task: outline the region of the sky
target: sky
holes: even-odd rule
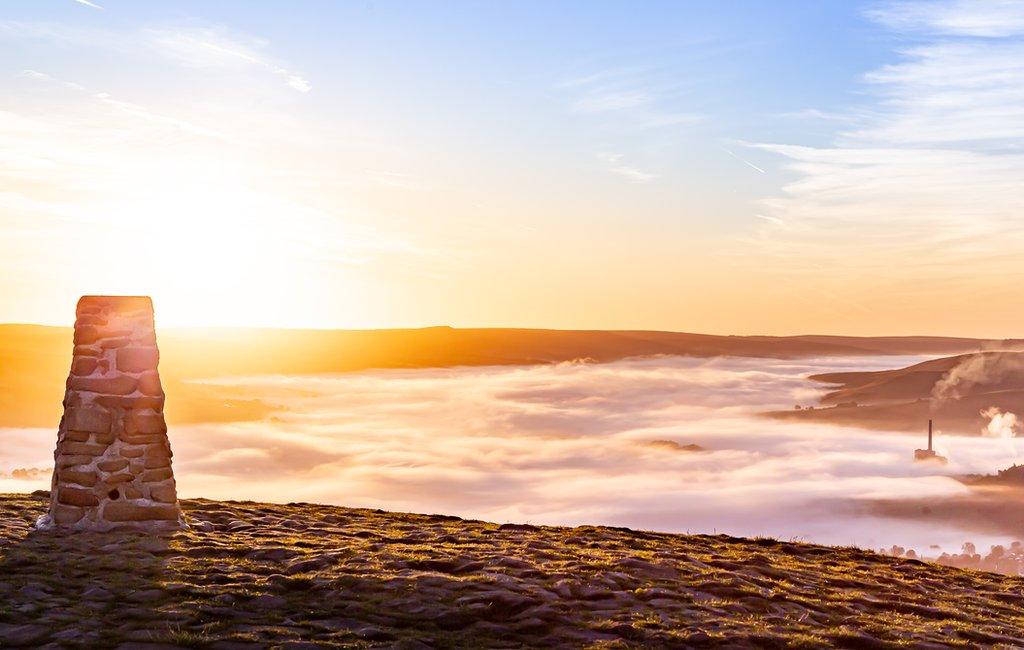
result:
[[[1020,213],[1024,189],[1024,1],[802,2],[252,2],[129,2],[125,0],[7,0],[0,10],[0,322],[71,323],[75,299],[86,292],[152,294],[161,324],[368,328],[436,325],[659,329],[734,334],[926,334],[1018,337],[1023,308]]]

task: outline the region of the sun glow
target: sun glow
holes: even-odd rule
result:
[[[145,178],[125,185],[137,189],[88,209],[91,216],[84,221],[76,247],[92,239],[87,247],[100,252],[92,257],[79,277],[80,293],[94,292],[153,295],[162,325],[193,325],[288,324],[288,312],[301,306],[306,314],[318,294],[327,290],[340,295],[347,290],[343,272],[329,276],[314,271],[309,262],[318,255],[342,254],[347,245],[341,223],[328,230],[322,216],[279,195],[238,182],[207,181],[177,177],[157,184]],[[327,239],[309,238],[316,229]]]
[[[372,228],[372,218],[348,208],[349,200],[323,192],[330,185],[323,172],[332,167],[322,156],[303,157],[298,151],[305,147],[301,128],[252,128],[252,113],[239,112],[231,120],[189,106],[161,112],[39,72],[24,78],[65,100],[42,119],[0,111],[0,134],[9,146],[0,155],[0,165],[11,166],[13,180],[0,195],[0,211],[8,227],[3,243],[6,254],[0,260],[5,272],[32,277],[32,284],[11,286],[6,296],[39,323],[69,324],[65,306],[84,294],[140,294],[153,296],[161,326],[359,326],[367,323],[347,320],[337,306],[381,293],[366,268],[383,252],[402,249],[385,230]],[[34,289],[42,284],[50,287],[45,295]],[[45,250],[46,262],[40,265],[40,252]]]

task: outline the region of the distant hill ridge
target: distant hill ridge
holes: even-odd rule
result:
[[[242,395],[228,397],[211,395],[209,389],[190,384],[189,380],[229,376],[334,373],[369,369],[541,364],[585,359],[602,362],[649,355],[718,356],[781,358],[902,354],[954,354],[1001,347],[1024,346],[1024,341],[925,336],[855,337],[817,335],[789,336],[729,336],[641,330],[574,330],[430,327],[417,329],[331,330],[240,329],[226,328],[192,329],[160,328],[161,373],[168,396],[167,413],[170,423],[260,418],[267,413],[268,407]],[[0,325],[0,426],[56,426],[71,353],[71,328],[24,325]]]

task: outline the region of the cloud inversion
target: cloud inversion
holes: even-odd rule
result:
[[[988,472],[1010,465],[1019,455],[1018,439],[936,437],[937,449],[952,461],[945,469],[911,463],[911,453],[922,441],[905,435],[779,422],[754,416],[761,410],[813,403],[818,393],[803,377],[827,369],[868,369],[906,364],[907,358],[801,361],[660,358],[604,364],[370,372],[335,376],[254,378],[231,384],[282,409],[266,421],[177,427],[171,434],[181,495],[283,501],[301,500],[424,512],[444,512],[492,520],[558,524],[602,523],[660,530],[764,535],[870,547],[939,544],[955,551],[966,538],[985,544],[983,536],[916,523],[871,518],[857,506],[864,500],[956,495],[966,488],[939,473]],[[53,440],[52,432],[24,433],[0,458],[0,472],[20,467],[49,467]],[[699,445],[707,451],[686,451],[656,440]],[[27,489],[30,483],[0,480],[0,489]]]

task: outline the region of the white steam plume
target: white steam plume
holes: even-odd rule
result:
[[[1021,424],[1017,415],[1012,412],[1004,412],[996,406],[993,406],[979,412],[981,415],[989,420],[982,432],[986,436],[998,438],[1012,438],[1016,436]]]
[[[931,393],[933,408],[947,400],[959,399],[969,394],[976,388],[997,385],[1014,376],[1024,380],[1024,353],[1003,351],[977,353],[965,357],[945,374],[934,386]]]

